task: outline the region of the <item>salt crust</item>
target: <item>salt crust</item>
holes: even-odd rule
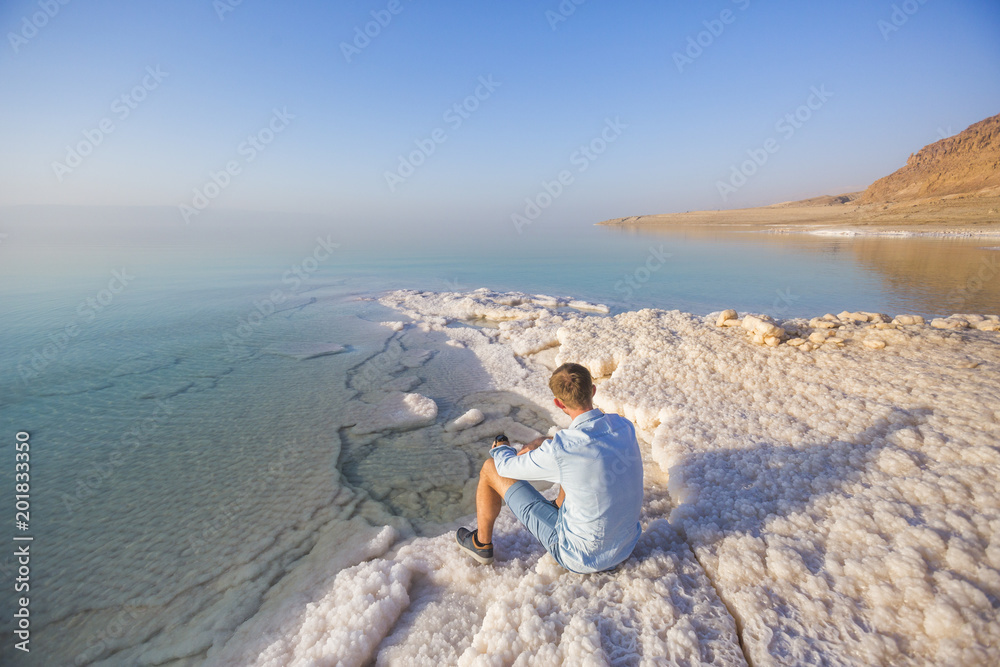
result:
[[[750,345],[739,328],[716,328],[716,318],[649,309],[610,317],[571,317],[554,328],[558,345],[555,362],[580,361],[601,379],[596,404],[636,422],[654,460],[669,476],[671,524],[683,534],[739,624],[747,653],[756,665],[820,662],[835,664],[1000,664],[1000,498],[995,481],[1000,465],[1000,342],[994,332],[965,328],[951,333],[918,323],[873,329],[889,316],[846,312],[830,318],[844,347],[823,346],[807,356],[787,345],[769,348]],[[496,342],[530,351],[549,331],[554,313],[540,306],[512,321],[503,296],[393,293],[382,300],[416,317],[461,312],[454,304],[475,302],[477,310],[508,321]],[[477,354],[501,385],[548,401],[543,387],[488,361],[501,355]],[[779,323],[786,331],[808,331],[809,320],[795,319]],[[996,321],[994,316],[954,316],[945,319],[973,323]],[[888,343],[876,351],[858,343],[870,338]]]
[[[562,310],[560,299],[477,290],[471,293],[392,292],[380,301],[411,316],[426,331],[442,332],[470,348],[493,378],[493,389],[516,392],[548,408],[547,369],[566,360],[584,363],[598,379],[597,406],[635,421],[648,460],[644,534],[634,556],[614,573],[585,576],[566,573],[504,509],[495,531],[498,559],[493,568],[480,566],[458,553],[451,534],[409,540],[382,556],[357,565],[304,595],[311,601],[270,617],[273,628],[226,643],[217,664],[495,664],[652,664],[663,657],[675,664],[745,664],[733,627],[753,664],[917,665],[934,664],[995,665],[1000,661],[1000,494],[995,483],[1000,466],[1000,344],[996,333],[968,328],[952,331],[917,324],[870,330],[867,324],[841,322],[843,346],[823,344],[809,355],[788,344],[765,348],[749,343],[740,328],[717,328],[717,317],[647,309],[607,318]],[[878,351],[852,342],[859,327],[889,344]],[[775,323],[792,332],[808,329],[807,319]],[[455,320],[479,320],[477,328],[447,326]],[[472,438],[478,426],[459,432]]]
[[[458,553],[452,533],[406,541],[389,553],[344,570],[314,594],[309,601],[290,604],[270,616],[273,624],[268,632],[243,632],[210,662],[214,665],[363,665],[375,660],[376,665],[563,665],[654,664],[654,658],[665,658],[679,665],[694,664],[745,665],[732,620],[686,543],[666,521],[652,518],[665,502],[665,488],[652,484],[647,490],[646,528],[632,558],[614,572],[585,576],[565,572],[507,510],[498,519],[495,536],[504,545],[492,567],[484,567]]]

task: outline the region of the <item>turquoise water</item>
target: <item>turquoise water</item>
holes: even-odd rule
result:
[[[265,549],[244,548],[249,532],[263,544],[293,517],[310,517],[337,495],[340,443],[337,434],[351,369],[383,349],[391,332],[376,323],[401,317],[367,298],[387,289],[468,290],[482,287],[569,296],[610,305],[613,312],[651,307],[706,313],[724,308],[769,313],[778,317],[813,316],[845,309],[932,315],[998,311],[996,252],[981,240],[839,238],[735,232],[633,233],[589,226],[573,232],[536,228],[523,233],[437,238],[400,247],[373,240],[354,242],[294,228],[270,243],[145,245],[140,242],[4,244],[0,344],[0,422],[8,443],[19,430],[31,433],[31,529],[37,555],[32,559],[33,623],[49,651],[31,655],[24,664],[85,663],[100,654],[114,662],[113,641],[136,642],[163,630],[185,596],[198,600],[223,560],[235,559],[252,569]],[[479,380],[461,353],[441,347],[420,377],[439,406],[454,404]],[[16,565],[9,551],[0,561],[3,590],[12,591]],[[303,359],[303,345],[314,351],[333,344],[345,346],[344,352]],[[10,498],[13,463],[0,467],[0,486]],[[302,543],[271,559],[290,568]],[[135,635],[108,629],[124,621],[147,629]],[[197,662],[205,647],[195,644],[189,655]],[[4,660],[25,660],[5,647]],[[278,461],[280,475],[262,472]],[[11,621],[6,614],[0,628],[7,635]]]

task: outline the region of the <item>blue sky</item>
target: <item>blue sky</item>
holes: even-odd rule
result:
[[[196,210],[197,191],[214,195],[192,220],[217,211],[260,211],[281,216],[316,215],[385,230],[416,223],[455,228],[511,226],[511,215],[532,213],[526,198],[542,205],[537,220],[574,226],[626,215],[749,206],[856,190],[902,166],[910,152],[1000,111],[1000,3],[990,0],[779,2],[712,0],[613,3],[605,0],[494,3],[397,1],[276,3],[259,0],[204,0],[105,2],[11,1],[0,5],[1,154],[0,205],[172,206],[183,225],[183,205]],[[719,188],[745,160],[766,154],[767,160],[724,198]],[[344,50],[366,26],[376,36],[359,39],[346,56]],[[779,122],[798,111],[799,120]]]

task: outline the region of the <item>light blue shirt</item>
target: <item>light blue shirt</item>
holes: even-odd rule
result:
[[[562,430],[535,450],[519,457],[511,445],[497,446],[490,451],[500,476],[521,480],[558,482],[566,494],[558,516],[557,530],[560,559],[571,570],[582,573],[600,571],[614,567],[630,555],[641,533],[640,518],[643,494],[642,462],[633,424],[617,414],[606,414],[597,408],[577,416],[568,428]]]

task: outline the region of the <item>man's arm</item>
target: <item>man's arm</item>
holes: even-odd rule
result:
[[[502,445],[492,448],[489,453],[495,461],[497,472],[502,476],[518,480],[559,482],[559,470],[550,441],[542,438],[534,441],[525,446],[525,450],[517,455],[511,445]]]
[[[537,449],[549,438],[542,436],[524,445],[521,450],[517,452],[517,456],[521,456]],[[556,506],[560,509],[565,499],[565,491],[561,484],[558,495],[555,501]]]

